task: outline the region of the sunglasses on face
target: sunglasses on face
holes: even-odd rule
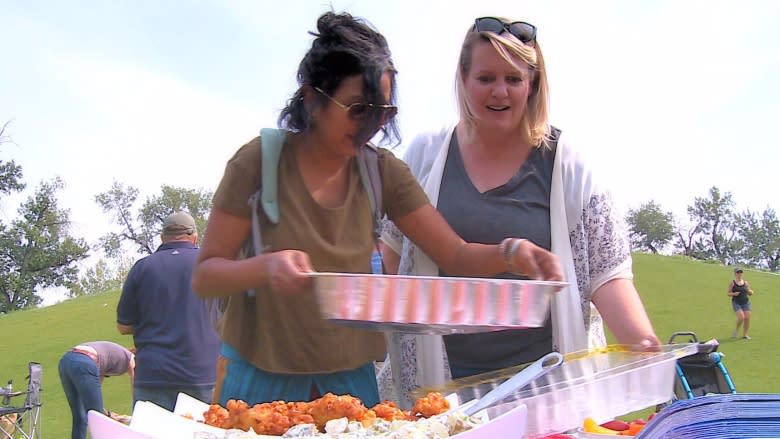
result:
[[[335,104],[346,111],[350,118],[356,120],[362,120],[371,114],[383,125],[396,116],[398,109],[396,106],[383,104],[373,104],[360,102],[348,104],[343,104],[317,87],[312,87],[319,93],[326,97]]]
[[[475,20],[474,30],[478,32],[491,32],[499,35],[504,32],[508,32],[523,43],[531,47],[535,47],[536,33],[536,28],[534,25],[520,21],[510,23],[506,23],[500,19],[493,17],[482,17]]]

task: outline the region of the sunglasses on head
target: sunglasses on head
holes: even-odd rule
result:
[[[383,104],[373,104],[360,102],[348,104],[343,104],[328,94],[318,87],[313,87],[316,91],[324,96],[341,108],[345,110],[350,118],[357,120],[362,120],[371,114],[383,124],[387,123],[387,122],[397,115],[398,109],[396,106]]]
[[[498,18],[492,17],[482,17],[475,20],[474,30],[478,32],[491,32],[496,34],[500,34],[504,32],[508,32],[523,43],[534,48],[536,37],[536,26],[525,22],[519,21],[507,23]]]

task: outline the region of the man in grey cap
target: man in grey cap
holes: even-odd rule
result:
[[[218,355],[219,339],[210,322],[208,311],[204,302],[194,295],[191,288],[191,277],[198,249],[197,244],[198,235],[194,219],[187,212],[175,212],[164,219],[161,236],[162,244],[154,253],[136,262],[126,278],[117,310],[117,326],[120,334],[132,334],[136,348],[136,365],[133,389],[133,403],[140,400],[149,401],[169,410],[173,410],[178,393],[184,393],[210,403],[216,378],[216,360]]]

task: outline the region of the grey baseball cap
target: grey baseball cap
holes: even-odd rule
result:
[[[166,217],[163,223],[163,234],[167,236],[190,235],[196,232],[197,229],[193,217],[186,212],[180,211],[182,212],[176,212]]]

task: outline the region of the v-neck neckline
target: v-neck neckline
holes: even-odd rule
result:
[[[292,166],[289,167],[293,177],[303,190],[308,203],[324,211],[333,212],[338,212],[345,209],[349,201],[354,195],[355,188],[353,172],[354,162],[354,158],[350,159],[347,171],[347,193],[340,205],[332,207],[322,205],[316,200],[306,184],[304,179],[297,159],[296,152],[291,148],[292,152],[285,158],[292,161]]]
[[[535,149],[531,151],[526,159],[505,182],[497,186],[488,189],[484,191],[480,191],[474,183],[471,177],[466,169],[464,160],[460,150],[460,143],[456,133],[453,133],[450,143],[448,157],[453,157],[455,161],[456,170],[460,173],[468,183],[468,185],[473,191],[481,196],[489,195],[492,193],[500,191],[511,186],[516,183],[521,173],[530,161],[534,153]]]

